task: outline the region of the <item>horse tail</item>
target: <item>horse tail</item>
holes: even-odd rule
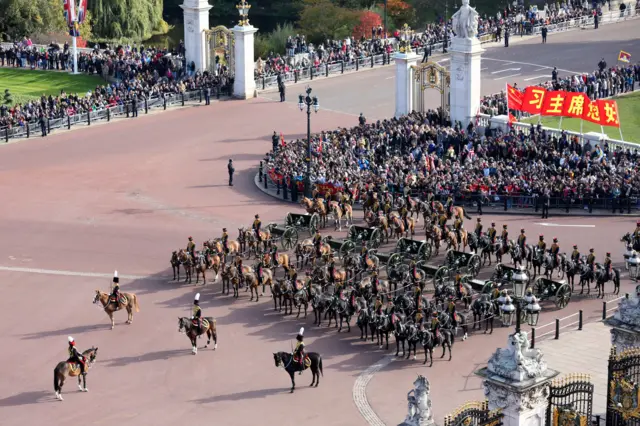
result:
[[[53,371],[54,377],[53,376],[54,391],[56,392],[60,392],[61,390],[59,375],[58,370],[60,369],[60,365],[65,363],[60,362],[54,369],[54,373]]]
[[[452,332],[450,333],[451,337],[451,343],[450,341],[451,348],[454,344],[455,340],[455,332]]]
[[[139,306],[137,296],[134,294],[132,294],[133,302],[134,307],[136,312],[139,312]]]
[[[461,207],[463,215],[466,219],[471,220],[471,218],[466,211],[466,209],[462,207]]]
[[[319,354],[319,365],[318,365],[320,373],[321,373],[321,374],[323,378],[323,365],[322,358]]]
[[[616,287],[619,287],[620,283],[620,273],[619,269],[615,269],[613,270],[614,274],[614,280],[613,280]]]

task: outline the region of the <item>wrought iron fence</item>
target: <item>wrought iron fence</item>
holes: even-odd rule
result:
[[[546,426],[582,425],[585,426],[591,422],[592,414],[594,386],[591,382],[590,376],[586,374],[572,374],[553,380],[549,387],[548,403],[546,413]]]
[[[487,401],[476,401],[466,403],[444,418],[444,426],[502,426],[504,415],[500,409],[493,410],[489,410]]]
[[[636,426],[640,425],[640,404],[639,399],[640,391],[638,383],[640,382],[640,348],[630,348],[618,354],[615,346],[611,348],[608,364],[607,397],[607,403],[606,426]]]

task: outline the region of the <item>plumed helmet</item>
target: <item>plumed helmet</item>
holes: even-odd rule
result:
[[[194,298],[194,301],[199,301],[200,295],[200,293],[197,293]]]
[[[578,245],[574,244],[573,247],[575,249],[579,248],[578,247]]]
[[[255,217],[257,220],[259,218],[259,214],[256,214]]]
[[[541,234],[539,237],[540,240],[544,239],[544,235]]]
[[[118,271],[116,271],[118,270],[114,271],[113,282],[115,283],[119,283]]]
[[[606,257],[610,257],[611,255],[611,253],[610,252],[606,252]]]
[[[188,239],[189,240],[191,241],[193,239],[192,236],[189,236]]]
[[[523,228],[521,228],[521,233],[525,233],[525,229]]]
[[[553,238],[553,242],[556,243],[558,242],[558,239],[557,238]]]
[[[495,226],[495,222],[492,222],[491,225],[492,227]]]
[[[590,248],[589,250],[590,252],[594,252],[594,248]]]
[[[477,218],[477,222],[481,222],[481,218]]]
[[[68,338],[69,343],[73,343],[74,342],[74,338],[70,336]]]
[[[298,334],[299,336],[303,336],[304,332],[304,327],[301,327]]]
[[[505,223],[503,226],[503,229],[507,229],[507,225]]]

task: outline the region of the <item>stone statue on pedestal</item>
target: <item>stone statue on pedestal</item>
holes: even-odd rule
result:
[[[434,425],[434,421],[432,415],[430,395],[430,385],[427,379],[420,374],[413,384],[415,388],[409,392],[407,396],[408,404],[408,413],[404,422],[398,426],[421,426]]]
[[[462,0],[462,6],[452,17],[453,30],[457,38],[469,39],[477,36],[478,32],[478,24],[479,16],[476,10],[469,5],[469,0]]]
[[[517,334],[510,335],[507,348],[497,350],[488,362],[488,370],[496,375],[516,381],[522,381],[528,379],[540,378],[548,368],[539,349],[530,349],[530,343],[526,332],[521,332]]]
[[[640,285],[638,285],[634,296],[632,296],[628,299],[624,298],[620,301],[618,310],[615,314],[614,318],[627,325],[638,327],[640,327]]]

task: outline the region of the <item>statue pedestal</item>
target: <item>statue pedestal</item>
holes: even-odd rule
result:
[[[411,67],[416,65],[420,56],[412,52],[407,53],[397,53],[392,57],[395,59],[396,69],[395,117],[399,117],[408,114],[413,111],[413,92],[414,88],[413,79],[413,71]]]
[[[611,327],[611,336],[612,346],[615,346],[617,353],[620,354],[626,349],[633,347],[640,347],[640,300],[637,295],[629,299],[625,298],[621,299],[619,303],[618,309],[613,317],[606,320],[604,323]],[[638,293],[640,286],[636,286],[636,293]]]
[[[234,97],[242,99],[247,99],[256,97],[255,71],[254,54],[254,34],[259,30],[251,25],[246,26],[236,26],[232,29],[235,39],[235,46],[234,50],[235,56],[235,77],[233,91],[234,89]]]
[[[452,123],[455,121],[460,121],[465,129],[470,121],[474,121],[479,111],[481,95],[481,56],[484,51],[478,38],[465,38],[453,37],[450,49],[451,54],[450,65],[451,82],[450,87],[450,115]]]
[[[413,384],[414,389],[409,392],[407,396],[408,408],[408,413],[404,421],[397,426],[435,426],[432,414],[432,405],[430,397],[430,385],[428,380],[420,374]]]
[[[179,6],[183,9],[184,21],[184,42],[187,67],[188,69],[192,61],[195,65],[195,71],[206,71],[207,44],[205,40],[205,30],[209,30],[209,11],[213,6],[209,5],[208,0],[184,0],[184,4]]]

